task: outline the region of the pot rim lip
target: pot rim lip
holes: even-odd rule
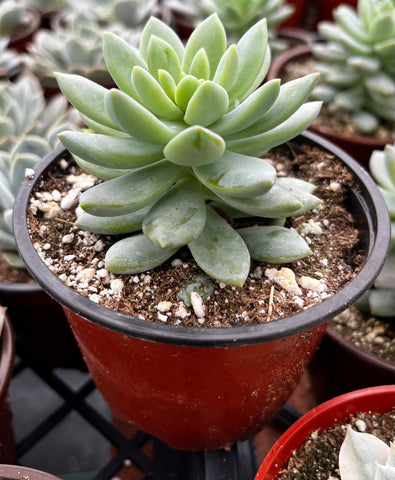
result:
[[[376,148],[383,148],[386,144],[394,142],[395,137],[381,138],[357,135],[351,135],[324,125],[320,125],[314,122],[307,128],[315,133],[325,135],[329,135],[334,138],[337,137],[352,144],[360,144],[372,146]],[[268,75],[268,80],[280,77],[279,73],[284,65],[288,62],[298,57],[302,57],[308,55],[312,55],[312,48],[315,42],[311,42],[308,44],[304,44],[296,46],[279,55],[273,62]]]
[[[395,385],[389,384],[369,387],[348,392],[332,398],[318,405],[303,415],[282,434],[272,447],[260,466],[256,475],[255,480],[264,480],[271,479],[273,474],[278,472],[284,465],[292,451],[301,447],[305,439],[318,429],[324,430],[336,423],[345,421],[349,416],[361,411],[362,403],[368,402],[368,410],[372,409],[377,410],[379,404],[382,408],[378,413],[384,413],[395,407]],[[392,401],[392,406],[387,410],[388,406]]]
[[[1,464],[0,469],[1,478],[7,480],[19,480],[26,477],[32,480],[61,480],[59,477],[43,471],[34,468],[16,465],[10,464]]]
[[[129,336],[163,343],[189,346],[222,347],[247,345],[271,341],[302,333],[323,324],[358,299],[371,285],[381,269],[388,249],[390,234],[390,216],[383,218],[382,212],[387,210],[384,200],[380,194],[374,181],[364,168],[341,149],[316,134],[307,131],[298,136],[305,141],[318,143],[320,147],[329,151],[341,159],[353,172],[357,180],[371,197],[371,205],[366,206],[378,225],[370,224],[370,244],[365,262],[357,276],[335,295],[306,310],[284,318],[257,325],[222,328],[200,328],[160,324],[122,314],[95,303],[66,285],[46,266],[33,246],[27,226],[26,211],[31,191],[39,178],[49,167],[53,160],[66,151],[62,144],[36,164],[34,179],[25,179],[15,200],[13,226],[18,250],[31,274],[46,292],[65,307],[78,315],[99,325]]]

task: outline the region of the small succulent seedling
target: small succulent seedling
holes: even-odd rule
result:
[[[370,134],[375,131],[382,121],[395,122],[395,3],[391,0],[359,0],[357,11],[347,5],[342,5],[333,11],[334,22],[320,22],[318,29],[325,42],[316,44],[313,48],[314,57],[318,60],[316,67],[321,74],[320,83],[313,93],[313,97],[323,100],[331,110],[349,114],[353,123],[361,134]]]
[[[353,430],[352,427],[348,426],[346,435],[339,453],[339,467],[341,480],[393,480],[395,477],[395,445],[393,442],[390,447],[384,442],[374,435]]]
[[[281,86],[278,79],[262,84],[270,64],[265,20],[258,22],[235,44],[228,46],[225,30],[217,15],[213,14],[195,29],[185,47],[173,30],[155,17],[151,17],[142,33],[139,51],[109,32],[104,37],[104,54],[108,70],[119,88],[108,90],[78,75],[57,74],[60,88],[71,103],[81,112],[83,121],[93,132],[65,132],[60,135],[61,141],[72,152],[83,169],[106,181],[84,192],[79,199],[82,212],[76,222],[82,229],[105,234],[122,234],[137,232],[115,243],[106,254],[106,268],[112,272],[129,274],[148,270],[164,262],[186,244],[197,264],[210,276],[236,286],[242,285],[249,274],[250,259],[282,263],[294,261],[311,253],[305,241],[293,230],[268,222],[262,226],[253,221],[251,226],[236,230],[226,219],[230,216],[278,219],[301,213],[316,206],[321,201],[312,194],[315,187],[308,182],[291,178],[277,178],[275,167],[260,157],[271,148],[289,140],[307,128],[319,113],[321,102],[303,103],[316,84],[318,74],[312,74]]]
[[[46,105],[39,82],[31,76],[22,76],[16,83],[4,82],[0,84],[0,246],[4,258],[12,265],[16,267],[23,267],[24,265],[18,254],[13,234],[12,223],[12,216],[15,197],[21,184],[25,178],[26,170],[31,169],[44,156],[54,148],[58,141],[57,134],[65,128],[75,128],[78,123],[78,118],[75,111],[69,111],[67,103],[62,96],[55,97]]]

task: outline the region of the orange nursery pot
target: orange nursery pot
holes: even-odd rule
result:
[[[88,367],[96,384],[116,416],[157,437],[172,447],[181,450],[214,450],[248,438],[269,422],[287,400],[321,340],[332,317],[354,302],[372,283],[379,272],[386,255],[389,239],[389,219],[384,202],[373,180],[361,166],[334,146],[309,132],[297,138],[296,142],[319,144],[342,159],[354,173],[359,192],[351,192],[348,201],[357,228],[361,230],[362,247],[366,250],[366,260],[359,274],[338,293],[315,306],[292,316],[257,325],[222,328],[200,328],[160,324],[121,314],[95,303],[64,284],[43,262],[32,244],[27,225],[26,213],[31,191],[54,163],[64,158],[70,160],[70,154],[61,148],[44,158],[36,167],[34,179],[26,179],[20,190],[14,209],[14,231],[19,250],[30,272],[47,292],[63,305]]]

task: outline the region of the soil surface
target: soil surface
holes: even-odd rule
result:
[[[93,301],[128,315],[170,324],[206,327],[226,327],[239,324],[254,324],[288,316],[305,309],[332,295],[347,284],[359,270],[363,257],[353,220],[343,204],[353,183],[353,176],[338,159],[328,152],[306,145],[302,148],[295,144],[281,147],[270,152],[267,157],[275,166],[279,176],[290,175],[308,179],[318,187],[314,193],[322,200],[321,205],[313,210],[288,221],[289,226],[299,231],[310,245],[313,255],[289,265],[252,264],[250,274],[243,288],[238,288],[213,280],[213,293],[203,303],[203,314],[192,307],[186,306],[179,296],[180,285],[204,273],[185,252],[180,251],[166,263],[148,272],[134,275],[113,275],[105,269],[104,256],[114,237],[95,235],[81,231],[73,224],[78,198],[66,209],[64,199],[76,183],[89,187],[95,179],[82,172],[75,166],[59,175],[59,169],[41,184],[31,200],[29,224],[35,247],[50,269],[65,283]],[[298,292],[289,292],[273,281],[273,272],[277,272],[283,267],[291,269],[298,282]],[[302,277],[306,277],[311,281],[303,283]]]
[[[292,457],[289,461],[287,467],[278,475],[276,480],[336,480],[340,479],[338,467],[338,458],[340,448],[345,436],[348,424],[354,429],[375,435],[389,445],[395,439],[395,410],[385,414],[381,414],[372,412],[366,413],[359,413],[355,416],[351,416],[346,422],[339,423],[324,431],[316,431],[307,439],[303,445]]]

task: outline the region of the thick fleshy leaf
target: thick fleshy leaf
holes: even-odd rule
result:
[[[92,81],[78,75],[61,73],[56,73],[55,75],[61,91],[73,106],[82,113],[96,122],[119,131],[119,126],[115,124],[106,111],[104,100],[108,90]]]
[[[114,273],[123,274],[133,274],[143,272],[152,269],[161,264],[169,258],[176,252],[178,248],[172,248],[164,249],[157,245],[142,234],[136,234],[136,235],[120,240],[110,247],[105,256],[105,265],[107,270]]]
[[[21,154],[16,154],[11,167],[10,175],[12,180],[13,192],[16,195],[22,183],[26,177],[26,168],[32,169],[36,165],[41,158],[35,154],[25,153],[19,153]],[[50,153],[48,149],[46,153]]]
[[[226,141],[226,148],[233,151],[251,155],[260,156],[267,152],[269,149],[286,142],[293,138],[308,128],[317,117],[320,111],[322,104],[321,102],[308,102],[300,107],[297,111],[281,124],[271,130],[256,136]]]
[[[249,127],[258,121],[272,106],[276,100],[280,91],[280,79],[273,79],[265,84],[250,95],[250,96],[234,109],[227,113],[214,124],[210,128],[217,133],[223,136],[230,135]]]
[[[213,81],[224,88],[228,91],[235,81],[235,77],[234,72],[238,71],[239,61],[239,57],[237,49],[235,45],[231,45],[226,51],[222,57],[219,63],[214,76]]]
[[[134,67],[132,74],[132,82],[138,96],[143,105],[156,115],[167,120],[174,120],[181,119],[184,113],[177,106],[168,96],[156,79],[147,71],[140,67]]]
[[[21,257],[16,253],[11,252],[13,251],[4,251],[3,250],[2,255],[5,261],[11,265],[17,268],[26,268],[25,264]],[[16,251],[16,246],[15,249]]]
[[[370,158],[369,165],[369,170],[377,183],[383,188],[392,192],[395,194],[395,168],[393,175],[387,168],[386,161],[384,153],[382,150],[374,150]],[[395,153],[394,155],[394,168],[395,166]]]
[[[108,71],[118,87],[123,91],[132,97],[137,98],[137,95],[131,82],[131,74],[134,67],[137,66],[147,68],[145,63],[140,56],[138,50],[120,37],[110,32],[105,32],[103,36],[103,48],[105,61]]]
[[[12,192],[12,188],[9,182],[3,173],[0,170],[0,206],[3,210],[4,209],[12,208],[14,203],[14,195]]]
[[[222,56],[226,51],[227,43],[225,30],[217,15],[213,14],[207,18],[195,28],[188,40],[185,49],[182,65],[182,70],[186,73],[190,73],[190,69],[194,58],[198,51],[203,47],[208,57],[211,72],[213,76]]]
[[[187,108],[185,112],[184,121],[190,125],[199,125],[205,127],[210,125],[220,118],[227,110],[229,105],[229,99],[225,89],[211,81],[204,81],[197,89],[194,93],[188,104]]]
[[[337,24],[341,26],[344,30],[357,39],[362,42],[369,42],[370,40],[368,34],[354,8],[350,6],[345,4],[340,6],[333,10],[333,17]]]
[[[158,80],[163,89],[171,100],[175,102],[176,83],[170,73],[162,69],[158,69]]]
[[[257,121],[250,127],[240,132],[235,138],[256,135],[269,130],[277,126],[283,122],[298,110],[314,88],[318,80],[319,74],[313,73],[286,83],[281,86],[279,93],[272,107]]]
[[[200,81],[191,75],[186,75],[178,84],[175,91],[175,101],[178,106],[184,111],[185,111],[191,98],[197,89],[200,85]]]
[[[201,234],[188,245],[194,258],[198,265],[211,277],[229,284],[237,286],[243,285],[249,273],[250,267],[250,256],[247,248],[244,242],[240,236],[226,221],[211,208],[207,206],[206,224]]]
[[[87,231],[99,234],[112,235],[116,235],[134,232],[140,230],[144,219],[149,210],[150,206],[148,206],[140,210],[127,214],[114,217],[100,217],[89,214],[82,209],[78,209],[76,224],[77,227]]]
[[[132,169],[147,165],[164,157],[162,146],[145,143],[139,141],[132,138],[120,138],[107,135],[72,131],[61,132],[59,138],[64,146],[74,154],[85,160],[101,166],[109,168]]]
[[[174,137],[180,128],[167,124],[160,120],[147,109],[135,100],[119,90],[111,89],[107,94],[105,100],[106,109],[111,117],[126,133],[139,140],[144,142],[163,145],[167,143],[170,139]]]
[[[190,69],[190,74],[194,76],[200,80],[202,79],[207,80],[210,78],[210,66],[208,57],[204,49],[202,47],[196,54],[192,61]]]
[[[266,194],[260,196],[249,198],[242,198],[230,197],[223,195],[218,195],[223,201],[239,211],[244,212],[250,215],[271,218],[283,217],[292,215],[304,206],[301,201],[287,189],[281,187],[275,184]]]
[[[15,240],[13,234],[10,233],[3,230],[0,230],[0,248],[5,251],[8,250],[16,250],[16,245]]]
[[[200,187],[191,176],[182,180],[167,192],[154,204],[144,220],[143,227],[143,231],[146,236],[163,248],[182,246],[187,244],[196,238],[202,231],[205,223],[206,215],[206,206],[200,191]]]
[[[383,188],[379,188],[380,191],[384,199],[391,218],[391,219],[395,220],[395,193],[392,192],[384,189]]]
[[[395,302],[394,289],[388,288],[381,288],[376,290],[372,288],[369,292],[369,306],[371,314],[375,316],[384,317],[393,317],[395,313]]]
[[[309,247],[305,241],[296,231],[280,226],[254,226],[237,230],[245,242],[249,250],[252,259],[272,263],[289,263],[304,258],[312,253]]]
[[[186,129],[181,132],[170,141],[166,146],[163,151],[166,158],[174,164],[186,166],[198,166],[213,162],[222,156],[225,149],[225,142],[220,136],[209,130],[199,126],[194,126]]]
[[[298,215],[305,212],[310,210],[318,206],[322,202],[319,198],[312,194],[315,189],[314,185],[308,182],[298,179],[291,177],[277,177],[276,185],[288,190],[291,193],[297,197],[303,206],[299,210],[294,213],[294,215]]]
[[[182,175],[184,169],[168,162],[164,160],[149,166],[141,168],[117,178],[100,184],[93,187],[83,193],[80,198],[80,206],[86,211],[91,214],[101,216],[113,216],[126,214],[140,209],[152,202],[156,198],[170,188],[173,183]]]
[[[159,70],[165,70],[172,76],[176,83],[180,80],[181,74],[181,67],[179,59],[176,53],[169,43],[162,39],[154,36],[150,40],[148,50],[148,56],[147,61],[148,65],[148,69],[155,79],[159,79],[158,74]]]
[[[276,170],[271,164],[262,159],[243,155],[225,151],[223,155],[216,161],[207,165],[194,168],[195,175],[203,184],[216,193],[218,193],[233,197],[249,197],[262,195],[268,191],[273,185],[276,179]]]
[[[178,57],[179,61],[181,61],[183,57],[184,51],[184,47],[180,39],[174,31],[167,25],[156,17],[152,16],[147,22],[141,35],[140,40],[140,53],[143,59],[148,59],[148,54],[149,44],[153,35],[163,40],[169,44],[176,53]]]
[[[267,43],[267,35],[266,18],[257,23],[245,33],[236,45],[239,59],[239,67],[235,75],[235,80],[229,91],[229,96],[231,104],[235,101],[241,101],[249,95],[263,80],[270,65],[270,50],[264,47]]]
[[[123,169],[109,168],[96,165],[81,158],[75,155],[73,157],[75,161],[85,172],[94,176],[102,180],[110,180],[124,175],[130,172],[130,169]]]
[[[118,129],[116,130],[94,121],[90,118],[82,114],[81,115],[81,119],[84,125],[93,132],[100,134],[108,135],[116,137],[125,138],[131,138],[128,134]]]
[[[378,16],[378,15],[373,18],[370,27],[370,33],[373,40],[373,43],[377,43],[385,40],[389,38],[394,38],[394,21],[391,14],[386,15]]]

